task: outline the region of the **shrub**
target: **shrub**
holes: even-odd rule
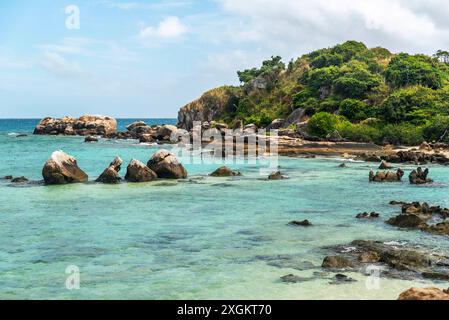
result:
[[[340,109],[339,114],[345,117],[349,120],[353,122],[363,120],[367,118],[368,118],[367,110],[367,106],[366,105],[363,101],[352,99],[344,99],[340,104]]]
[[[319,112],[312,116],[309,121],[308,126],[308,132],[313,135],[321,137],[324,137],[336,129],[337,121],[337,117],[329,113],[323,112]]]

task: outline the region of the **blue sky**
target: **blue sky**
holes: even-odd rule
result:
[[[333,45],[348,39],[364,41],[370,46],[385,46],[395,51],[403,51],[432,53],[439,49],[449,49],[449,10],[444,0],[423,1],[419,0],[368,0],[362,1],[336,0],[332,1],[316,0],[158,0],[152,1],[134,0],[73,0],[69,1],[49,0],[1,0],[0,5],[0,118],[58,116],[78,116],[86,113],[103,114],[119,117],[176,117],[178,109],[208,89],[225,84],[238,84],[236,70],[259,65],[262,60],[278,54],[288,60],[314,49]],[[71,16],[64,11],[71,4],[80,9],[80,29],[67,29],[66,20]]]

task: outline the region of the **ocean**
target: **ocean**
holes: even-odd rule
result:
[[[326,246],[349,243],[355,239],[374,240],[421,246],[436,251],[449,251],[448,238],[415,231],[399,230],[383,222],[399,213],[400,208],[388,205],[391,200],[418,201],[449,207],[449,170],[441,166],[430,166],[430,175],[437,183],[426,186],[412,186],[407,182],[387,184],[368,184],[368,172],[379,164],[348,161],[346,170],[338,167],[345,160],[336,158],[326,159],[278,158],[280,169],[290,179],[277,181],[266,181],[260,174],[261,163],[257,161],[240,162],[229,166],[243,174],[239,178],[213,178],[208,175],[221,165],[221,160],[204,163],[180,157],[189,174],[187,181],[159,181],[143,184],[102,185],[94,183],[54,186],[33,183],[21,186],[0,178],[0,299],[396,299],[400,292],[413,286],[433,286],[447,288],[447,283],[420,280],[380,279],[377,288],[367,285],[370,276],[354,272],[343,272],[358,281],[342,284],[331,284],[334,272],[323,271],[321,264],[328,252]],[[128,163],[133,157],[146,163],[154,152],[166,146],[140,144],[136,141],[119,141],[103,139],[98,143],[84,143],[84,137],[33,136],[32,131],[39,120],[0,120],[0,176],[24,176],[34,181],[40,181],[42,167],[53,151],[61,149],[74,157],[93,182],[117,154],[124,160],[123,177]],[[79,270],[79,289],[68,288],[66,284],[70,270]],[[381,219],[366,221],[355,219],[356,214],[364,211],[381,213]],[[280,277],[291,274],[306,278],[303,282],[290,284],[280,281]],[[289,221],[309,219],[314,226],[306,228],[288,226]],[[149,124],[176,123],[175,119],[144,119]],[[118,120],[120,130],[137,119]],[[18,133],[28,133],[26,137],[17,138]],[[401,166],[408,172],[412,166]]]

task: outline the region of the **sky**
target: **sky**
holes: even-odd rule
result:
[[[122,118],[175,118],[180,107],[197,98],[206,90],[223,85],[238,85],[237,70],[258,66],[272,55],[281,55],[285,62],[316,49],[332,46],[347,40],[363,41],[370,47],[383,46],[394,52],[404,52],[433,54],[440,49],[449,50],[449,7],[446,0],[169,0],[69,0],[0,0],[0,118],[39,118],[47,116],[60,117],[66,115],[101,114]]]

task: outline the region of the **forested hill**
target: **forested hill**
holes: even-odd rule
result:
[[[190,120],[213,120],[225,122],[231,125],[238,120],[243,120],[244,124],[254,123],[263,128],[276,119],[286,119],[295,109],[302,108],[310,118],[308,128],[310,134],[323,137],[336,130],[345,138],[355,141],[372,141],[378,143],[394,143],[417,144],[425,140],[431,141],[440,139],[449,124],[449,52],[439,51],[433,56],[413,55],[405,53],[393,54],[387,49],[378,47],[369,49],[361,42],[349,41],[331,48],[321,49],[304,55],[296,60],[285,63],[277,56],[263,62],[261,67],[241,71],[237,73],[241,83],[239,87],[225,87],[217,88],[206,93],[199,99],[189,104],[180,111],[180,123]]]

